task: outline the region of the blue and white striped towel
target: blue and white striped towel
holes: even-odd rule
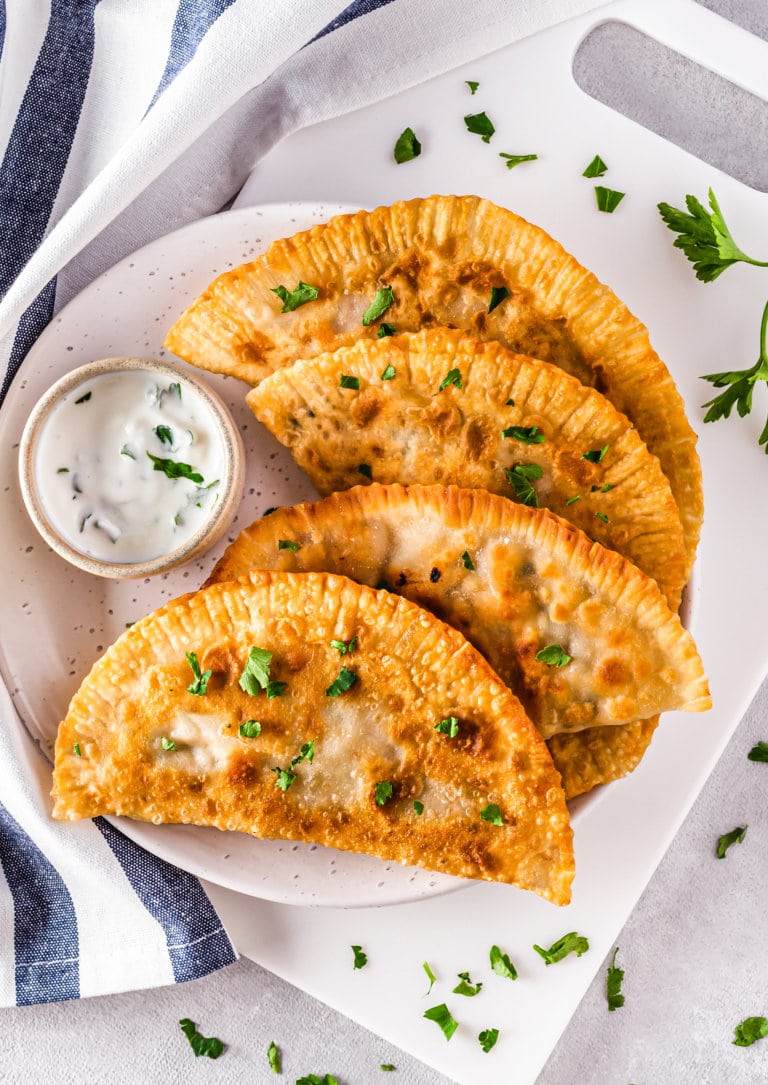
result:
[[[339,0],[6,0],[0,0],[0,368],[3,397],[30,347],[57,310],[94,277],[132,250],[190,221],[219,210],[237,192],[256,162],[288,132],[377,100],[555,22],[600,5],[597,0],[355,0],[342,8]],[[4,687],[0,687],[0,1005],[26,1004],[149,987],[200,977],[235,960],[235,952],[199,881],[146,853],[101,819],[77,824],[56,824],[49,817],[50,770],[26,734]]]

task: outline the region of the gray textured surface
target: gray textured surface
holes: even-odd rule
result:
[[[768,1080],[768,1042],[745,1050],[731,1046],[732,1027],[745,1016],[768,1013],[765,947],[768,943],[768,810],[765,803],[768,766],[749,763],[745,754],[757,739],[768,740],[768,683],[761,691],[617,941],[625,977],[626,1006],[609,1015],[604,997],[605,967],[601,969],[540,1077],[539,1085],[627,1085],[687,1085],[728,1082],[737,1085]],[[121,1082],[132,1083],[292,1081],[306,1073],[335,1073],[341,1085],[388,1081],[412,1085],[440,1085],[448,1080],[250,962],[244,961],[217,975],[179,987],[54,1006],[0,1011],[0,1079],[4,1082]],[[705,0],[705,5],[768,39],[767,0]],[[217,1063],[194,1059],[176,1024],[181,1016],[190,1016],[206,1035],[219,1034],[230,1046]],[[726,98],[716,105],[742,143],[729,168],[744,180],[754,173],[748,122]],[[713,856],[717,836],[743,823],[750,826],[745,841],[720,862]],[[624,84],[636,119],[658,128],[660,103],[653,94],[641,101],[647,117],[638,116],[637,95]],[[275,1079],[266,1063],[266,1047],[273,1038],[284,1052],[284,1077]],[[619,44],[608,27],[594,43],[593,59],[614,56]],[[674,123],[706,140],[707,127],[683,112],[694,108],[690,99]],[[584,65],[579,76],[582,85],[597,95],[600,65]],[[642,57],[624,54],[623,68],[639,68]],[[380,1076],[381,1062],[397,1065],[398,1074]],[[675,81],[682,69],[664,76]]]

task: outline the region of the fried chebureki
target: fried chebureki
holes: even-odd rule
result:
[[[279,509],[245,529],[223,554],[208,583],[233,579],[256,569],[335,572],[369,585],[387,586],[460,630],[513,690],[544,737],[643,719],[666,710],[704,711],[711,706],[707,682],[693,640],[666,603],[655,583],[618,555],[607,550],[549,512],[527,507],[476,489],[373,485],[331,495],[321,502]],[[552,644],[565,652],[565,662],[549,663],[537,657]]]
[[[218,584],[175,601],[136,623],[104,654],[75,695],[58,733],[54,777],[54,816],[65,820],[111,813],[156,822],[181,822],[328,845],[462,876],[512,883],[559,904],[568,903],[574,866],[571,835],[564,795],[545,744],[517,701],[475,649],[458,632],[406,600],[335,575],[256,572],[238,582]],[[195,679],[185,653],[195,653],[201,676]]]
[[[443,483],[485,490],[551,509],[597,541],[625,556],[659,584],[674,610],[678,607],[685,577],[686,559],[678,510],[666,477],[630,423],[601,395],[553,365],[512,353],[495,342],[484,342],[454,330],[440,328],[372,341],[363,339],[349,347],[280,369],[248,394],[247,401],[259,420],[284,444],[323,495],[371,480],[383,483]]]
[[[632,421],[649,450],[659,458],[680,510],[687,551],[686,579],[694,558],[703,514],[701,475],[695,435],[686,418],[682,400],[669,373],[650,344],[647,330],[615,295],[544,231],[509,211],[475,196],[435,196],[341,216],[271,245],[264,255],[217,278],[171,328],[164,346],[186,360],[211,371],[232,374],[254,385],[280,367],[378,334],[381,315],[400,332],[438,325],[462,328],[483,339],[493,339],[516,351],[557,364],[583,383],[597,387]],[[318,298],[291,311],[275,294],[276,287],[291,290],[302,281],[318,290]],[[390,294],[381,295],[376,317],[362,318],[379,292],[391,290],[391,305],[378,313]]]

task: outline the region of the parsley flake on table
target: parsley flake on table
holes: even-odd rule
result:
[[[759,740],[756,745],[752,747],[747,756],[750,761],[757,762],[768,762],[768,743]]]
[[[616,964],[616,958],[618,951],[618,946],[614,951],[611,963],[608,967],[606,978],[606,995],[608,1008],[611,1013],[625,1004],[625,998],[621,991],[621,987],[625,973],[623,969],[619,968]]]
[[[186,652],[185,657],[191,668],[194,676],[194,681],[187,687],[187,691],[191,694],[198,696],[202,696],[206,694],[209,681],[212,675],[212,670],[209,669],[204,672],[201,672],[197,656],[195,652]]]
[[[718,859],[722,859],[726,858],[728,850],[733,844],[743,842],[747,831],[747,826],[738,827],[727,833],[719,837],[716,849],[716,855]]]
[[[466,79],[465,84],[469,87],[471,95],[475,96],[474,95],[479,87],[479,81],[467,80]]]
[[[469,571],[475,571],[475,565],[469,553],[465,550],[461,556],[461,560],[465,569]]]
[[[505,162],[507,169],[512,169],[518,165],[525,162],[538,160],[538,154],[510,154],[501,152],[499,156],[506,160]]]
[[[74,755],[78,757],[82,757],[82,753],[81,749],[80,744],[76,742],[73,746],[73,751]]]
[[[186,1036],[196,1057],[204,1056],[213,1059],[217,1059],[223,1053],[225,1045],[220,1039],[213,1037],[204,1037],[197,1029],[193,1021],[187,1018],[179,1020],[179,1025]]]
[[[495,127],[484,111],[479,113],[465,116],[464,121],[467,129],[470,133],[480,135],[484,143],[489,143],[491,138],[495,131]]]
[[[391,337],[396,334],[396,330],[395,326],[387,322],[382,322],[378,328],[377,337],[380,339],[387,337]],[[386,380],[394,379],[395,371],[393,365],[388,365],[383,373],[390,373],[387,377],[382,374],[381,379]]]
[[[280,539],[278,542],[278,551],[287,550],[293,553],[297,552],[301,549],[301,545],[292,540]]]
[[[460,983],[453,989],[453,993],[462,995],[468,997],[473,997],[481,991],[483,986],[482,982],[473,984],[468,972],[457,973]]]
[[[501,826],[504,824],[500,809],[498,805],[493,803],[487,805],[481,809],[480,814],[481,819],[496,826]]]
[[[418,800],[413,800],[413,808],[417,816],[422,816],[424,809],[424,804]]]
[[[336,649],[342,657],[347,654],[352,654],[355,650],[359,639],[357,635],[354,635],[348,642],[337,640],[330,640],[330,646]]]
[[[457,736],[459,732],[459,721],[457,717],[451,716],[442,720],[434,725],[434,729],[440,733],[453,738]]]
[[[272,658],[272,653],[264,649],[255,646],[251,648],[243,671],[238,682],[241,689],[252,696],[258,695],[260,691],[268,687],[270,679],[270,666]]]
[[[607,213],[613,213],[626,195],[625,193],[600,186],[595,186],[596,205],[599,211]]]
[[[364,476],[372,480],[372,469],[370,465],[366,463],[360,463],[357,467],[357,471]]]
[[[421,144],[411,127],[407,127],[398,138],[394,147],[394,156],[396,163],[401,164],[414,159],[420,155],[422,149]]]
[[[487,1054],[495,1045],[499,1036],[499,1030],[496,1028],[490,1028],[480,1032],[478,1036],[478,1040],[483,1051]]]
[[[378,289],[373,301],[363,314],[362,319],[362,325],[368,326],[381,317],[393,304],[395,299],[392,287]]]
[[[319,1075],[311,1074],[296,1080],[296,1085],[338,1085],[338,1082],[336,1078],[330,1074],[326,1074],[321,1078]]]
[[[281,285],[271,290],[283,303],[280,313],[285,313],[294,311],[301,306],[318,298],[319,292],[315,286],[299,281],[298,285],[290,292],[285,286]]]
[[[177,746],[175,741],[163,736],[161,739],[161,746],[164,751],[176,751]]]
[[[497,307],[508,297],[510,296],[510,290],[505,286],[497,287],[493,286],[491,290],[491,294],[487,311],[489,314]]]
[[[450,369],[440,384],[439,389],[440,392],[453,385],[459,389],[463,389],[463,384],[461,372],[459,368]]]
[[[550,644],[539,651],[536,655],[536,660],[557,668],[563,667],[572,661],[573,657],[566,652],[560,645],[554,644]]]
[[[339,387],[346,389],[359,390],[360,386],[360,380],[358,377],[349,375],[341,375],[340,380]]]
[[[688,214],[663,202],[657,205],[663,221],[671,231],[679,235],[674,242],[674,246],[680,249],[692,264],[697,278],[701,281],[708,282],[714,281],[720,274],[735,263],[742,262],[761,267],[768,267],[768,262],[761,262],[746,255],[736,244],[726,224],[712,188],[708,192],[711,211],[707,210],[697,198],[690,194],[685,197]]]
[[[279,1050],[274,1041],[271,1041],[267,1050],[267,1057],[270,1067],[275,1074],[281,1074],[282,1070],[281,1055]]]
[[[517,497],[524,505],[539,508],[538,496],[530,481],[540,479],[543,475],[543,468],[535,464],[520,464],[512,468],[504,468],[505,476],[514,490]]]
[[[89,401],[92,397],[92,391],[89,391],[74,401],[75,405],[79,405]]]
[[[497,945],[493,945],[490,951],[490,964],[493,971],[500,976],[514,981],[519,977],[515,967],[507,954],[503,953]]]
[[[598,464],[602,462],[610,446],[611,445],[606,445],[599,449],[591,449],[581,455],[580,459],[586,460],[594,464]]]
[[[535,425],[530,427],[512,426],[503,429],[501,434],[504,439],[514,439],[526,444],[539,444],[544,443],[546,439],[545,435],[541,432],[538,426]]]
[[[595,155],[583,172],[582,176],[586,178],[598,178],[603,176],[607,171],[608,167],[599,155]]]
[[[363,951],[361,946],[357,945],[352,945],[351,947],[354,956],[353,969],[354,970],[362,969],[368,962],[367,954]]]
[[[198,484],[203,484],[203,476],[190,465],[182,462],[178,462],[165,458],[157,457],[147,451],[147,455],[153,463],[153,470],[163,472],[171,480],[182,478],[187,479]]]
[[[764,1038],[768,1035],[768,1021],[765,1017],[759,1016],[747,1018],[734,1028],[735,1039],[731,1042],[736,1046],[745,1047],[750,1046],[757,1041]]]
[[[428,990],[425,994],[425,997],[430,994],[433,986],[437,979],[432,970],[428,962],[424,961],[422,967],[429,980],[429,986]]]
[[[375,791],[375,801],[377,806],[383,806],[393,798],[394,791],[393,784],[389,781],[381,781],[376,784]]]
[[[761,320],[760,337],[760,354],[757,362],[751,369],[736,371],[727,371],[703,376],[702,379],[710,382],[717,388],[726,388],[719,395],[703,404],[708,409],[704,417],[704,422],[710,422],[729,417],[735,405],[740,418],[751,412],[754,387],[757,381],[768,381],[768,352],[766,348],[766,332],[768,328],[768,303],[766,303]],[[765,450],[768,454],[768,420],[758,439],[758,444],[765,445]]]
[[[448,1009],[447,1005],[444,1003],[431,1008],[424,1012],[423,1016],[429,1020],[434,1021],[440,1028],[448,1041],[452,1038],[458,1027],[458,1023],[453,1017]]]
[[[588,939],[574,932],[570,932],[558,940],[547,950],[538,945],[534,944],[533,948],[544,960],[546,965],[559,962],[570,954],[575,952],[578,958],[589,949]]]
[[[358,680],[357,674],[349,670],[343,666],[338,676],[325,691],[326,696],[337,697],[352,688]]]

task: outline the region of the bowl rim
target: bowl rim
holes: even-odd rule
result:
[[[53,383],[35,404],[25,424],[20,441],[18,462],[21,493],[28,514],[39,534],[54,551],[71,564],[85,572],[111,579],[134,579],[163,573],[192,559],[217,541],[231,522],[242,495],[244,480],[245,454],[241,436],[228,408],[218,393],[191,371],[185,371],[173,363],[134,356],[117,356],[90,361],[70,371]],[[54,525],[45,510],[36,485],[35,456],[38,439],[47,420],[64,395],[90,379],[106,374],[142,370],[164,375],[188,385],[199,395],[214,421],[223,446],[222,491],[209,516],[192,536],[175,549],[145,561],[112,563],[87,555],[68,542]]]

